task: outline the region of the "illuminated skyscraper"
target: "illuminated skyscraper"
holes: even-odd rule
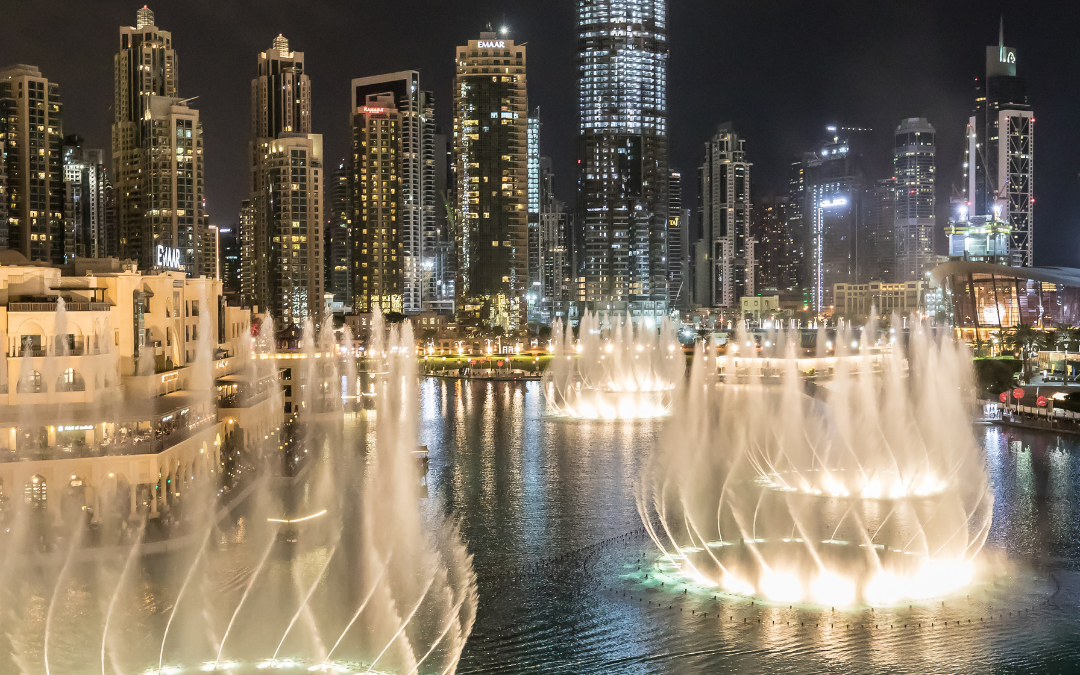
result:
[[[62,152],[63,138],[62,107],[58,85],[46,79],[36,67],[20,64],[0,70],[0,141],[5,147],[3,170],[6,174],[7,206],[7,238],[9,247],[20,252],[29,260],[62,264],[74,241],[65,227],[65,189]]]
[[[327,257],[326,272],[326,291],[334,294],[335,303],[350,304],[352,300],[351,289],[352,274],[350,262],[350,236],[352,213],[352,207],[349,189],[350,164],[343,160],[331,177],[328,195],[330,200],[330,217],[325,235],[325,253]]]
[[[936,132],[925,118],[908,118],[901,122],[894,135],[895,241],[895,282],[926,280],[924,276],[936,263],[934,244],[936,229],[935,200],[935,180]]]
[[[1017,54],[1016,49],[1004,46],[1003,23],[999,33],[999,45],[986,47],[986,78],[976,81],[975,109],[969,121],[966,168],[968,204],[971,216],[987,216],[1007,222],[1011,228],[1012,266],[1032,266],[1034,193],[1033,188],[1033,112],[1028,102],[1026,81],[1017,75]]]
[[[691,295],[689,284],[688,259],[690,247],[688,211],[683,208],[682,195],[681,172],[669,171],[668,213],[668,230],[667,234],[668,256],[669,307],[688,307]]]
[[[457,48],[454,99],[454,143],[456,194],[457,315],[462,322],[514,329],[526,321],[526,293],[529,287],[528,252],[528,103],[526,85],[526,47],[492,33],[481,33],[480,38]]]
[[[257,74],[251,83],[252,104],[250,153],[251,161],[251,219],[241,218],[241,240],[249,242],[254,259],[250,268],[252,275],[250,302],[269,312],[281,326],[300,325],[309,318],[317,322],[321,320],[324,306],[323,231],[323,165],[322,136],[311,132],[311,83],[305,69],[304,53],[290,51],[288,40],[279,34],[267,51],[259,53]],[[246,223],[253,229],[249,237],[243,230]]]
[[[401,210],[405,196],[401,191],[402,151],[402,115],[397,107],[395,94],[367,94],[364,100],[356,102],[357,108],[352,118],[353,140],[352,171],[352,215],[351,250],[353,311],[359,313],[372,312],[377,308],[384,312],[404,312],[403,288],[404,264]]]
[[[95,258],[106,256],[107,187],[108,183],[103,150],[83,148],[83,138],[72,135],[65,138],[63,151],[64,173],[66,195],[65,212],[66,227],[73,235],[68,237],[73,247],[65,257],[73,256]]]
[[[425,225],[433,228],[434,209],[425,208],[425,198],[431,199],[430,188],[425,193],[425,176],[430,187],[431,169],[429,154],[434,148],[424,140],[433,132],[433,99],[431,93],[420,90],[418,71],[403,71],[352,80],[351,107],[354,140],[366,132],[363,126],[368,121],[363,116],[364,106],[388,108],[397,115],[394,122],[399,130],[395,134],[396,149],[394,153],[396,186],[394,195],[400,197],[392,222],[395,265],[400,267],[399,311],[414,312],[423,310],[424,246]],[[353,252],[362,240],[364,223],[353,217]],[[389,104],[385,98],[377,105],[370,104],[372,97],[389,95]],[[357,296],[364,289],[353,287],[353,297]],[[359,166],[354,166],[353,177],[355,181]],[[376,176],[368,174],[366,180],[374,180]],[[357,149],[354,143],[354,162]]]
[[[158,246],[180,249],[182,266],[194,275],[201,269],[198,246],[201,240],[201,231],[207,224],[204,212],[204,186],[202,128],[198,112],[177,96],[177,61],[170,34],[156,26],[153,12],[145,7],[138,11],[136,25],[120,27],[120,49],[114,59],[114,121],[112,129],[113,168],[121,257],[137,259],[141,270],[157,267],[156,251]]]
[[[529,115],[527,132],[528,144],[527,161],[528,181],[528,254],[529,286],[527,290],[527,296],[529,308],[529,323],[540,322],[541,279],[540,220],[541,183],[540,170],[540,148],[539,144],[540,126],[539,107]]]
[[[631,306],[639,317],[664,315],[669,300],[666,238],[668,209],[667,72],[666,0],[577,0],[579,112],[579,213],[583,219],[584,249],[581,262],[585,279],[585,300],[599,308]]]
[[[695,300],[700,305],[725,309],[731,311],[739,310],[742,297],[755,295],[755,274],[754,241],[752,235],[751,164],[746,161],[745,141],[735,133],[731,124],[727,123],[720,126],[710,141],[705,144],[705,158],[701,168],[702,244],[706,248],[707,270],[698,270],[696,277],[699,284]]]

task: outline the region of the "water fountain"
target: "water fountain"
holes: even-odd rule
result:
[[[685,356],[669,321],[663,318],[657,323],[651,318],[636,325],[628,316],[585,312],[581,320],[576,346],[572,328],[557,321],[553,327],[551,363],[541,381],[549,415],[591,419],[626,419],[657,417],[669,413],[676,386],[682,382],[685,371]]]
[[[55,552],[40,560],[33,551],[33,520],[17,518],[0,561],[0,593],[5,598],[0,624],[0,671],[27,673],[248,673],[301,667],[310,672],[422,674],[454,672],[475,620],[477,595],[472,563],[456,524],[436,502],[422,500],[417,459],[418,406],[416,361],[410,325],[395,327],[386,338],[378,320],[369,350],[381,361],[374,380],[376,411],[358,413],[374,423],[374,433],[352,437],[341,421],[343,394],[355,387],[355,377],[341,374],[344,363],[328,326],[319,333],[309,324],[295,366],[304,369],[304,432],[313,457],[307,471],[280,474],[277,461],[252,462],[251,469],[264,472],[233,516],[222,517],[219,484],[210,479],[184,484],[185,526],[172,541],[149,541],[146,517],[134,524],[128,544],[97,549],[84,544],[84,526],[78,526]],[[239,357],[259,380],[274,362],[267,339]],[[199,354],[194,364],[204,368],[211,355]],[[212,340],[198,340],[200,351],[213,348]]]
[[[685,396],[643,478],[638,495],[639,511],[661,553],[661,564],[713,589],[789,604],[803,602],[834,606],[887,604],[943,596],[966,586],[977,573],[976,559],[989,532],[993,498],[970,424],[970,359],[964,347],[914,321],[905,346],[896,320],[881,340],[874,321],[857,337],[848,327],[838,330],[833,357],[815,359],[819,368],[811,379],[800,371],[791,335],[781,332],[772,337],[779,350],[768,357],[747,353],[745,333],[719,357],[698,349]],[[833,372],[824,376],[823,360]]]

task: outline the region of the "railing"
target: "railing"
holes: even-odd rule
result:
[[[266,400],[270,397],[270,391],[264,391],[264,392],[248,395],[232,394],[219,397],[217,407],[220,409],[238,409],[251,407]]]
[[[58,302],[9,302],[7,306],[9,312],[55,312],[58,306]],[[67,302],[65,306],[66,311],[109,311],[113,305],[106,302]]]

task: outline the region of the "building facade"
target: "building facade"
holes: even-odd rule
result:
[[[65,211],[66,196],[63,167],[63,144],[62,105],[58,85],[46,79],[35,66],[16,65],[0,70],[0,141],[5,147],[3,171],[6,175],[7,246],[22,253],[29,260],[62,264],[74,249],[73,232],[66,226]]]
[[[666,0],[577,0],[579,116],[579,227],[583,233],[581,274],[585,279],[585,300],[599,309],[629,307],[635,316],[659,316],[665,314],[669,300],[667,259],[668,189],[667,69],[668,65],[667,8]]]
[[[74,250],[65,257],[69,260],[75,257],[93,258],[106,257],[106,243],[110,236],[111,225],[107,206],[108,202],[107,188],[109,184],[105,162],[104,150],[84,148],[82,138],[68,135],[65,139],[63,154],[65,183],[67,228],[73,231]]]
[[[399,111],[393,93],[368,94],[352,117],[353,141],[352,170],[352,228],[351,236],[352,292],[351,305],[354,313],[374,312],[376,307],[384,313],[405,311],[404,254],[405,244],[402,234],[402,205],[406,195],[400,190],[402,153],[401,135],[403,117]]]
[[[690,249],[689,222],[683,206],[682,193],[682,177],[679,171],[669,171],[668,190],[668,218],[667,233],[668,287],[669,295],[668,304],[669,308],[688,307],[691,295],[689,284],[688,253]]]
[[[897,281],[925,280],[925,275],[936,264],[935,237],[937,228],[935,187],[936,179],[936,132],[925,118],[908,118],[901,122],[894,133],[894,187],[895,209],[894,213],[895,277]]]
[[[198,247],[205,226],[202,127],[198,112],[177,96],[177,60],[170,33],[156,26],[153,12],[145,7],[138,11],[136,25],[120,27],[120,48],[114,59],[114,121],[112,129],[112,161],[121,257],[138,261],[141,270],[155,268],[157,246],[181,250],[184,267],[192,274],[198,274],[202,264]]]
[[[396,164],[395,174],[398,185],[393,189],[400,198],[394,217],[395,240],[400,271],[400,311],[415,312],[423,308],[422,290],[424,271],[423,243],[426,230],[433,227],[434,211],[429,204],[434,186],[433,142],[430,137],[434,130],[434,99],[430,92],[420,90],[418,71],[404,71],[352,80],[351,93],[355,163],[355,138],[365,132],[363,126],[356,126],[364,109],[375,96],[382,96],[380,107],[392,110],[397,115],[394,152]],[[353,237],[357,237],[356,228],[365,229],[362,221],[354,221]],[[353,180],[357,173],[354,166]]]
[[[525,46],[491,33],[481,33],[479,38],[457,48],[454,93],[454,136],[456,219],[455,245],[457,273],[455,309],[460,321],[473,325],[500,326],[511,331],[527,321],[526,293],[529,289],[528,248],[528,150],[527,56]]]
[[[892,282],[897,281],[897,269],[898,261],[896,237],[897,227],[897,178],[880,179],[867,188],[864,195],[865,218],[861,220],[856,248],[858,256],[856,267],[856,281],[865,282],[871,279]],[[933,253],[932,249],[922,257],[921,265],[932,259]]]
[[[699,245],[704,249],[705,269],[699,269],[696,278],[699,285],[696,301],[700,306],[714,307],[738,312],[741,297],[755,295],[755,245],[752,233],[751,165],[746,161],[745,140],[739,137],[730,123],[721,125],[714,136],[705,146],[705,158],[699,173],[700,179],[702,239]]]
[[[338,169],[330,176],[330,185],[327,193],[330,199],[330,215],[327,225],[324,248],[327,259],[325,276],[326,280],[326,291],[333,294],[335,303],[350,305],[352,300],[352,282],[350,234],[351,234],[352,208],[349,188],[350,184],[350,163],[344,160],[339,163]]]
[[[1017,75],[1017,51],[1005,45],[1002,25],[997,46],[986,46],[986,76],[976,82],[976,94],[974,110],[969,122],[967,158],[967,199],[971,216],[989,216],[1007,222],[1011,229],[1012,265],[1033,267],[1034,199],[1033,175],[1034,147],[1034,114],[1028,100],[1026,81]]]
[[[808,153],[804,158],[804,195],[803,216],[806,220],[807,245],[802,254],[809,257],[810,278],[808,285],[813,311],[825,314],[833,308],[833,290],[837,283],[847,284],[856,282],[858,253],[857,238],[865,213],[862,196],[864,183],[859,156],[848,139],[841,139],[834,127],[829,129],[834,135],[814,153]]]
[[[241,240],[249,242],[253,259],[246,268],[251,277],[246,285],[251,294],[248,301],[267,311],[284,326],[322,320],[324,301],[323,236],[323,160],[321,135],[311,133],[311,81],[305,69],[304,52],[290,51],[288,40],[280,34],[269,49],[257,56],[258,71],[251,83],[251,219],[240,217]],[[243,232],[245,225],[251,226],[250,235]]]
[[[835,308],[835,315],[853,319],[861,319],[869,317],[872,313],[880,317],[888,317],[894,314],[902,317],[921,312],[924,308],[924,288],[927,284],[925,280],[917,280],[894,283],[871,280],[865,283],[836,284],[834,288]]]

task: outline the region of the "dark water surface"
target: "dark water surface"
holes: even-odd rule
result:
[[[664,421],[590,422],[546,418],[537,383],[497,383],[424,380],[421,387],[422,440],[431,450],[429,481],[432,495],[460,517],[480,581],[480,614],[458,673],[642,673],[994,672],[1063,673],[1080,671],[1080,441],[990,426],[976,428],[977,437],[985,440],[987,467],[995,492],[994,522],[986,557],[1002,561],[996,583],[982,583],[955,598],[894,609],[838,611],[769,605],[710,595],[708,590],[656,582],[652,541],[631,534],[641,527],[632,492],[647,454],[662,432]]]
[[[480,582],[478,619],[457,672],[488,673],[1074,673],[1080,666],[1080,440],[995,427],[977,427],[995,494],[994,521],[984,558],[997,561],[996,573],[956,597],[891,609],[791,607],[720,596],[658,571],[655,547],[641,533],[633,492],[645,461],[670,421],[572,421],[545,417],[539,383],[496,383],[425,379],[420,384],[421,440],[430,450],[427,509],[442,509],[458,518]],[[309,521],[296,545],[278,543],[266,517],[314,513],[321,507],[318,470],[291,489],[254,496],[214,533],[201,566],[193,546],[171,554],[66,566],[62,554],[49,561],[0,565],[0,675],[46,673],[44,654],[48,645],[51,675],[142,675],[162,662],[190,675],[215,659],[226,626],[235,618],[222,658],[238,662],[231,675],[307,670],[259,670],[281,642],[281,656],[310,660],[333,645],[366,589],[358,587],[354,555],[338,550],[331,517]],[[348,415],[335,450],[361,449],[374,431],[368,415]],[[361,673],[365,654],[351,633],[334,655]],[[309,586],[312,610],[286,631]],[[179,607],[166,644],[161,640],[174,607]],[[192,580],[182,603],[175,599],[188,578]],[[350,490],[347,478],[336,476],[339,490]]]

